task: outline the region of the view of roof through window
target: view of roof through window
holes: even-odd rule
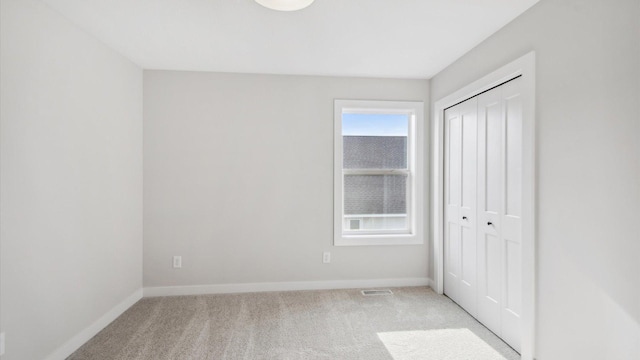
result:
[[[342,120],[343,150],[343,169],[364,170],[380,170],[384,173],[351,174],[344,177],[344,215],[345,227],[351,230],[396,229],[403,229],[407,227],[407,174],[388,174],[383,171],[390,170],[408,169],[408,142],[409,116],[405,114],[371,114],[343,113]]]

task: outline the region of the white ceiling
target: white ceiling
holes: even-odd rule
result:
[[[159,69],[254,73],[382,77],[413,78],[430,78],[445,67],[534,4],[539,0],[317,0],[308,8],[295,12],[280,12],[267,9],[252,0],[42,0],[47,4],[145,69]]]

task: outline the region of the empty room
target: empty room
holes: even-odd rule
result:
[[[0,0],[0,359],[9,360],[335,359],[339,360],[640,360],[640,231],[635,227],[640,217],[640,0]]]

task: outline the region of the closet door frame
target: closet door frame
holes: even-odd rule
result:
[[[522,160],[522,194],[523,198],[522,221],[522,276],[521,359],[526,360],[534,360],[536,301],[536,206],[536,153],[535,149],[536,139],[535,110],[535,52],[531,52],[435,102],[432,124],[432,156],[431,197],[433,206],[432,211],[432,232],[434,256],[434,279],[431,287],[439,294],[443,294],[444,286],[444,179],[444,135],[444,110],[459,103],[517,77],[521,77],[523,127]]]

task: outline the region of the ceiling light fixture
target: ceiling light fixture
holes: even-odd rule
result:
[[[312,4],[315,0],[254,0],[259,4],[267,8],[280,11],[293,11],[300,10],[307,7]]]

